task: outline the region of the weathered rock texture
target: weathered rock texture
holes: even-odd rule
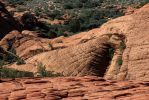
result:
[[[148,100],[149,96],[149,81],[118,81],[120,82],[114,81],[104,80],[103,78],[95,77],[67,77],[63,78],[47,78],[21,79],[17,79],[10,81],[1,82],[0,85],[0,100],[49,100]]]
[[[9,51],[10,49],[14,49],[16,50],[16,54],[20,56],[21,58],[26,59],[35,55],[39,53],[44,52],[48,50],[50,50],[50,48],[48,46],[49,41],[48,39],[44,39],[37,37],[37,33],[32,32],[25,30],[26,31],[22,31],[22,33],[21,33],[17,31],[13,31],[11,32],[3,38],[0,42],[0,46],[4,48],[5,50]]]
[[[15,45],[21,41],[26,41],[22,42],[18,46],[14,46],[19,56],[25,59],[26,63],[25,65],[19,65],[14,64],[7,67],[14,68],[20,70],[24,70],[34,72],[36,72],[38,62],[42,63],[46,66],[46,70],[61,73],[66,76],[77,76],[92,75],[103,76],[108,79],[116,79],[123,80],[127,79],[144,80],[148,80],[149,78],[149,21],[149,4],[146,5],[132,14],[124,16],[110,21],[106,23],[102,26],[100,28],[94,29],[88,32],[83,32],[79,34],[67,38],[65,37],[61,37],[51,40],[39,38],[31,33],[28,35],[24,35],[20,38],[15,40],[12,45]],[[108,50],[111,46],[116,49],[113,57],[110,64],[109,62],[110,60],[108,56]],[[6,37],[12,38],[14,36],[7,36],[0,42],[4,46],[8,44],[4,42]],[[126,47],[123,51],[121,48],[121,42],[123,42]],[[32,55],[31,51],[36,51],[39,49],[44,52],[38,52]],[[117,64],[118,59],[122,59],[122,65]],[[18,33],[19,34],[26,34],[26,32]],[[125,38],[120,38],[121,36],[125,36]],[[120,35],[115,35],[116,32]],[[45,41],[40,43],[40,40]],[[43,46],[47,49],[42,49]],[[29,39],[28,41],[28,37],[30,37]]]
[[[47,41],[44,49],[43,42],[41,48],[37,48],[38,44],[40,47],[40,43],[42,39],[36,37],[36,39],[34,40],[35,37],[29,37],[29,35],[24,37],[24,35],[15,31],[14,32],[18,34],[16,36],[11,34],[13,34],[13,32],[8,35],[5,37],[1,43],[3,47],[6,46],[5,48],[8,48],[8,45],[4,45],[10,43],[8,42],[14,43],[10,46],[14,48],[19,52],[17,54],[21,57],[26,57],[26,56],[21,54],[23,53],[19,51],[20,49],[24,48],[26,52],[24,53],[28,56],[32,56],[34,57],[29,57],[26,61],[27,64],[20,67],[16,67],[19,65],[13,65],[9,67],[12,68],[16,68],[20,70],[24,70],[29,71],[36,72],[36,68],[38,67],[37,63],[42,63],[46,66],[46,70],[51,71],[53,71],[57,73],[61,73],[65,76],[78,76],[91,75],[104,76],[105,73],[108,65],[109,65],[110,61],[109,50],[110,48],[114,48],[118,52],[120,44],[123,43],[123,36],[118,34],[110,34],[104,35],[99,38],[93,38],[89,41],[85,40],[81,40],[76,47],[76,45],[65,48],[62,49],[53,47],[53,46],[46,49],[45,48],[49,46]],[[17,39],[13,42],[9,41],[8,38],[11,37],[11,35]],[[22,44],[22,42],[23,42],[24,45],[22,45],[18,48],[16,44]],[[32,48],[29,48],[27,43],[30,43],[31,47]],[[6,39],[8,43],[3,42],[5,41]],[[27,41],[23,41],[21,41],[25,39]],[[36,40],[38,40],[37,43],[36,42],[35,44]],[[35,48],[32,47],[35,45]],[[121,55],[121,51],[120,54],[118,55]],[[48,50],[47,51],[47,52],[44,51]],[[115,66],[115,65],[116,64],[112,65]]]

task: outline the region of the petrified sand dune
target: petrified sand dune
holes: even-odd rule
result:
[[[11,65],[5,66],[6,67],[33,72],[36,73],[38,64],[40,62],[46,66],[46,70],[50,71],[54,71],[56,73],[60,73],[66,76],[77,76],[75,77],[68,77],[46,78],[33,78],[11,79],[0,79],[0,100],[117,100],[148,100],[149,96],[149,4],[146,5],[132,14],[124,16],[110,21],[106,23],[99,28],[86,32],[81,33],[70,37],[59,37],[55,39],[47,39],[39,37],[37,33],[28,31],[26,30],[22,32],[13,31],[6,35],[0,42],[0,52],[4,52],[11,49],[15,49],[18,56],[25,60],[26,64],[18,65],[15,63]],[[109,53],[110,49],[114,49],[114,54],[112,58]],[[116,81],[118,80],[128,80],[126,81]],[[115,80],[106,80],[108,79],[117,79]],[[87,76],[88,75],[97,75],[95,76]],[[79,76],[84,76],[86,77],[77,77]],[[101,76],[105,78],[103,78],[96,76]]]
[[[27,100],[148,100],[149,96],[149,82],[147,81],[118,81],[120,82],[114,81],[104,80],[104,79],[97,77],[64,77],[62,78],[45,78],[39,79],[41,78],[29,79],[16,79],[11,81],[7,81],[0,83],[0,100]]]
[[[14,45],[24,40],[26,42],[22,42],[16,47],[14,46],[19,56],[25,59],[26,63],[25,65],[19,65],[14,64],[8,67],[27,71],[36,72],[37,62],[41,62],[45,65],[47,70],[56,72],[61,73],[66,76],[77,76],[92,75],[103,76],[108,79],[114,79],[123,80],[127,79],[144,80],[148,80],[149,78],[149,27],[149,3],[143,7],[132,14],[117,18],[110,21],[106,23],[99,28],[86,32],[81,33],[70,37],[60,37],[52,40],[44,39],[31,35],[22,36],[19,40],[17,38],[13,44]],[[113,58],[110,60],[108,56],[108,50],[111,46],[115,51]],[[127,47],[123,50],[120,49],[121,43],[125,43],[122,45]],[[6,47],[5,38],[0,42],[0,44],[4,44]],[[117,62],[120,59],[122,59],[122,65],[118,65]],[[40,49],[36,54],[30,53],[32,51],[38,51]],[[23,32],[18,34],[24,34]],[[28,37],[31,39],[26,39]],[[39,42],[42,40],[43,42]]]
[[[50,71],[54,71],[54,72],[63,74],[65,76],[75,76],[94,75],[101,76],[103,77],[105,72],[106,72],[107,67],[110,62],[109,52],[109,48],[113,46],[113,48],[117,49],[122,41],[121,37],[123,36],[116,34],[109,34],[105,35],[104,35],[99,38],[90,40],[90,41],[83,40],[82,39],[78,45],[71,46],[63,48],[64,49],[61,48],[51,49],[51,51],[47,49],[46,53],[44,49],[40,49],[43,50],[37,55],[36,56],[35,51],[40,50],[36,48],[36,49],[32,47],[25,50],[26,51],[30,52],[33,49],[35,49],[33,57],[28,58],[26,61],[26,65],[22,65],[19,67],[17,67],[17,65],[8,66],[11,68],[16,68],[20,70],[23,70],[36,72],[37,63],[42,63],[46,66],[46,70]],[[34,39],[32,36],[32,43],[34,43]],[[14,42],[15,45],[18,43]],[[117,40],[113,39],[116,38],[117,38]],[[48,46],[48,42],[46,45]],[[25,48],[25,45],[21,45],[24,46]],[[30,55],[29,53],[26,54]],[[18,50],[18,48],[15,49]],[[4,40],[6,39],[5,37]],[[27,41],[28,42],[31,40]]]

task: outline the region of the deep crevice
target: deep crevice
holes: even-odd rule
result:
[[[104,45],[104,49],[101,55],[101,52],[100,55],[102,57],[99,57],[99,55],[95,55],[94,59],[91,60],[93,61],[90,65],[91,67],[95,66],[94,69],[90,70],[94,72],[93,73],[97,75],[97,76],[104,77],[105,74],[109,65],[110,65],[112,59],[115,51],[115,49],[108,44],[106,44]]]
[[[125,38],[125,36],[118,34],[113,34],[109,37],[109,41],[106,42],[106,44],[103,44],[101,50],[102,48],[102,51],[98,51],[98,49],[96,53],[98,55],[93,55],[95,56],[92,60],[90,65],[91,71],[94,73],[92,74],[98,76],[102,77],[105,77],[107,74],[111,76],[109,77],[113,77],[113,76],[118,74],[118,70],[119,71],[121,66],[122,66],[123,61],[122,56],[124,49],[126,48],[124,40]]]

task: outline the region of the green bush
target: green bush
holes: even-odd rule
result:
[[[68,14],[70,17],[64,24],[58,25],[51,25],[49,28],[50,31],[45,32],[43,33],[47,33],[47,36],[50,36],[52,32],[53,33],[58,35],[56,36],[61,36],[66,34],[63,33],[68,32],[74,34],[79,32],[82,31],[86,31],[98,27],[109,20],[109,19],[118,17],[124,15],[124,14],[123,10],[129,6],[135,6],[139,7],[149,2],[149,0],[49,0],[8,0],[8,1],[16,3],[19,2],[24,2],[23,5],[25,5],[26,9],[27,10],[35,13],[36,16],[41,17],[52,20],[57,19],[64,20],[63,16],[64,14]],[[117,8],[120,7],[120,9]]]
[[[142,6],[147,3],[149,2],[149,0],[105,0],[105,2],[104,3],[108,5],[120,5],[125,7],[129,6],[138,7]]]
[[[23,4],[27,1],[32,1],[30,0],[6,0],[8,3],[13,4]]]
[[[25,64],[25,61],[23,59],[16,55],[16,52],[14,48],[12,48],[8,51],[5,51],[6,54],[0,53],[0,61],[4,63],[4,64],[8,64],[16,62],[16,64],[21,65],[21,64]]]
[[[66,3],[63,5],[64,9],[73,9],[73,7],[72,3]]]
[[[46,17],[44,18],[50,17],[49,20],[50,18],[55,19],[56,18],[57,19],[61,18],[61,16],[63,13],[63,11],[62,11],[60,6],[55,4],[54,1],[54,0],[53,1],[52,5],[50,2],[50,5],[48,0],[32,0],[27,2],[26,3],[25,5],[27,10],[31,12],[33,12],[37,15],[35,16],[42,17]]]
[[[5,61],[1,59],[0,60],[0,78],[13,78],[26,77],[33,77],[34,76],[33,73],[24,71],[19,71],[14,69],[6,68],[3,66],[5,65]]]
[[[122,53],[126,47],[125,43],[123,42],[121,42],[119,48]]]
[[[72,0],[68,1],[66,0],[58,1],[64,6],[67,6],[63,8],[65,9],[67,13],[69,13],[71,17],[73,18],[69,20],[68,23],[63,24],[65,25],[60,25],[56,32],[58,35],[59,36],[64,35],[65,30],[66,31],[70,31],[68,32],[73,34],[82,31],[86,31],[95,28],[99,27],[101,25],[109,20],[109,18],[115,18],[124,15],[123,10],[119,10],[116,5],[120,5],[122,2],[122,0],[113,0],[115,1],[109,0],[75,0],[72,4]],[[78,21],[78,22],[76,21],[77,19]],[[72,13],[69,12],[74,12]],[[62,16],[64,13],[61,15]],[[61,14],[56,14],[59,15]],[[139,2],[141,2],[140,0]]]
[[[14,78],[27,77],[33,77],[34,76],[33,73],[24,71],[20,71],[12,69],[6,68],[1,68],[0,71],[0,77],[3,78]]]
[[[99,6],[100,3],[99,0],[88,0],[86,3],[85,1],[84,8],[91,8]]]
[[[78,0],[79,1],[75,0],[77,1],[73,4],[74,8],[82,8],[83,7],[83,3]]]
[[[75,33],[80,31],[80,23],[79,19],[74,19],[70,21],[68,25],[70,30],[68,31]]]
[[[112,59],[114,55],[115,49],[111,47],[107,50],[109,50],[109,55],[110,59]]]
[[[45,64],[44,66],[42,62],[38,62],[37,65],[37,74],[41,77],[53,77],[64,76],[62,74],[58,73],[55,74],[55,73],[48,71],[46,71],[46,69]]]
[[[117,61],[117,65],[121,66],[123,63],[122,57],[121,59],[120,57]]]
[[[63,14],[63,12],[61,12],[58,10],[53,10],[55,11],[50,11],[46,13],[48,17],[52,18],[53,20],[56,19],[61,19],[61,17]]]

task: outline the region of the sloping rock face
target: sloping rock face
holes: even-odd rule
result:
[[[10,81],[4,81],[0,83],[0,100],[27,100],[148,100],[149,96],[149,81],[118,81],[120,82],[107,80],[97,77],[65,77],[61,78],[45,78],[23,79],[17,79]]]
[[[33,40],[31,40],[23,42],[24,45],[21,45],[24,51],[28,51],[27,56],[31,55],[31,57],[27,57],[25,61],[26,61],[26,65],[21,65],[21,67],[17,67],[19,66],[14,64],[13,65],[8,67],[13,68],[15,68],[20,70],[24,70],[25,69],[27,71],[36,72],[37,66],[38,68],[38,63],[42,63],[45,67],[46,65],[46,70],[50,71],[54,71],[54,72],[63,74],[65,76],[75,76],[94,75],[101,76],[103,77],[105,72],[106,72],[107,67],[110,62],[109,49],[113,47],[114,49],[115,47],[116,51],[122,41],[123,36],[118,34],[108,34],[104,35],[99,38],[91,38],[93,39],[89,41],[87,40],[81,40],[77,45],[65,47],[66,46],[62,46],[65,48],[59,47],[55,47],[55,46],[51,48],[50,47],[46,49],[41,49],[42,52],[39,52],[38,55],[35,53],[34,54],[36,55],[32,55],[28,53],[34,50],[34,52],[38,50],[37,48],[38,44],[40,47],[40,38],[36,37],[37,40],[38,38],[38,41],[36,45],[35,43],[36,48],[33,48],[35,40],[34,39],[35,37],[29,38]],[[10,45],[18,51],[20,47],[18,49],[15,45],[19,43],[22,44],[19,42],[27,38],[28,36],[25,37],[19,40],[17,39],[17,42],[13,42],[14,45]],[[5,37],[1,43],[0,44],[4,43],[5,44],[9,44],[4,42],[4,40],[9,40]],[[20,53],[21,54],[17,53],[20,57],[24,57],[25,55],[22,56],[22,52],[19,51]],[[32,43],[31,46],[32,44],[31,48],[25,47],[29,45],[29,43]],[[45,42],[45,48],[49,45],[47,44],[49,43]],[[43,43],[41,47],[44,46],[44,43]],[[17,34],[17,38],[20,38],[18,36]],[[9,34],[12,35],[12,33]],[[7,35],[8,37],[10,36],[8,35]],[[3,45],[4,48],[5,45]],[[47,52],[44,51],[48,50],[47,51]]]
[[[44,39],[37,36],[38,35],[37,33],[25,30],[21,32],[21,33],[17,31],[13,31],[11,32],[3,38],[0,42],[0,46],[4,48],[5,50],[10,51],[11,49],[15,49],[16,54],[20,56],[19,57],[23,58],[24,59],[30,58],[31,57],[42,52],[46,52],[46,51],[51,49],[48,46],[49,41],[48,39]]]
[[[129,16],[125,16],[111,21],[102,26],[99,30],[99,31],[101,34],[106,32],[110,33],[112,32],[116,32],[120,33],[125,34],[126,38],[126,43],[125,41],[126,47],[126,48],[123,54],[123,63],[117,75],[113,76],[114,79],[133,79],[142,80],[149,79],[149,27],[149,4],[147,5],[137,11],[133,14]]]
[[[39,46],[39,40],[35,41],[33,38],[40,39],[37,37],[32,35],[32,39],[29,43],[27,40],[25,44],[20,43],[18,47],[15,47],[17,51],[19,47],[24,48],[23,51],[29,50],[28,51],[29,52],[23,54],[20,50],[16,53],[21,57],[24,57],[26,64],[17,66],[19,65],[14,64],[7,67],[14,68],[20,70],[24,70],[34,72],[36,72],[39,62],[43,63],[48,71],[53,71],[57,73],[61,73],[65,76],[77,76],[92,75],[103,76],[108,79],[129,80],[135,79],[136,80],[148,80],[149,78],[149,27],[149,4],[146,5],[132,14],[124,16],[110,21],[106,23],[102,26],[100,28],[94,29],[88,32],[83,32],[79,34],[67,38],[65,37],[61,37],[51,40],[42,39],[47,42],[41,43],[41,45],[46,45],[46,48],[49,47],[48,49],[43,49],[47,52],[43,52],[27,57],[23,55],[27,55],[32,49],[31,43],[37,43],[36,46]],[[108,51],[111,47],[115,49],[114,55],[112,59],[109,58]],[[23,36],[20,41],[21,41],[28,36]],[[1,41],[1,45],[5,41]],[[38,48],[34,48],[35,51]],[[26,46],[31,46],[31,47]]]

